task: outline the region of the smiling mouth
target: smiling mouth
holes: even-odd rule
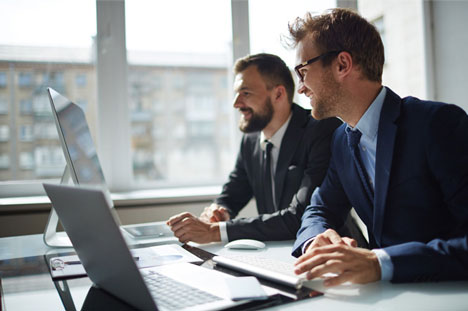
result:
[[[253,113],[252,109],[248,108],[242,108],[240,109],[239,109],[244,119],[248,119]]]

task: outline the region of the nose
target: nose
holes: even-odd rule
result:
[[[299,80],[298,84],[298,88],[297,92],[300,94],[305,94],[307,89],[307,88],[304,84],[302,80]]]
[[[239,108],[243,106],[243,101],[242,103],[241,96],[238,94],[237,93],[233,101],[233,107],[235,108]]]

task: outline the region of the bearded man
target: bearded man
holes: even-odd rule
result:
[[[290,70],[279,57],[269,54],[257,54],[238,59],[234,67],[235,79],[234,87],[235,95],[233,106],[241,112],[239,128],[244,133],[234,170],[230,173],[228,182],[223,186],[222,192],[210,206],[206,207],[199,218],[187,212],[171,217],[167,223],[182,243],[190,241],[204,243],[220,241],[225,242],[243,238],[262,240],[287,240],[294,239],[301,223],[301,218],[314,189],[321,184],[328,167],[330,156],[330,142],[334,131],[342,122],[335,118],[318,121],[311,117],[311,112],[293,103],[294,83]],[[255,217],[234,219],[253,197],[255,201],[259,216]]]

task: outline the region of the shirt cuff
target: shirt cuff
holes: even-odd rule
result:
[[[228,242],[229,242],[227,231],[227,229],[226,222],[218,222],[220,233],[221,242],[225,243]]]
[[[315,237],[311,238],[305,242],[302,246],[302,254],[304,254],[307,249],[308,246],[314,241]]]
[[[373,249],[372,252],[374,252],[376,255],[378,259],[380,265],[381,271],[381,280],[385,281],[389,281],[392,279],[393,275],[393,268],[394,270],[393,264],[390,257],[386,251],[382,249]]]

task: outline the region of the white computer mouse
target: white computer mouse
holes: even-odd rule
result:
[[[262,242],[257,240],[249,239],[239,239],[230,242],[225,245],[224,247],[230,249],[249,249],[253,250],[265,248],[265,243]]]

